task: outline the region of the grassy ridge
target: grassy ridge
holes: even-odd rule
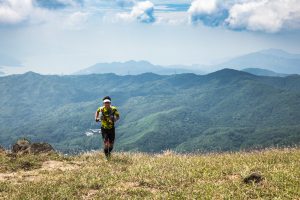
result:
[[[272,149],[263,151],[199,155],[185,154],[176,154],[168,151],[162,154],[124,153],[115,153],[111,161],[107,163],[100,152],[88,153],[77,156],[52,155],[48,156],[29,155],[13,157],[0,155],[1,166],[0,171],[0,199],[120,199],[138,199],[142,198],[153,199],[298,199],[300,195],[300,149]],[[254,171],[261,173],[264,178],[263,182],[247,184],[243,183],[243,178]],[[26,161],[31,168],[23,168],[21,163]]]

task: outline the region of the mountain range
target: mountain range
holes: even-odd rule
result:
[[[256,76],[246,72],[229,69],[224,69],[205,75],[198,75],[190,73],[167,75],[161,75],[150,73],[120,76],[115,74],[67,75],[63,76],[51,75],[42,75],[31,72],[25,74],[0,77],[0,145],[7,147],[12,144],[20,137],[25,137],[35,141],[47,141],[62,152],[75,152],[101,148],[101,136],[96,134],[88,136],[84,133],[91,129],[97,129],[100,125],[94,121],[94,113],[101,104],[101,97],[108,95],[112,97],[113,105],[117,106],[121,114],[121,119],[117,125],[116,150],[155,152],[170,149],[180,152],[209,151],[230,151],[277,146],[300,145],[300,75],[294,75],[283,77]]]
[[[243,55],[235,57],[224,62],[218,64],[205,66],[199,65],[192,65],[190,66],[182,65],[164,66],[151,64],[150,62],[146,61],[135,61],[104,63],[98,63],[94,65],[74,73],[74,75],[99,74],[106,73],[114,73],[118,75],[135,75],[150,72],[163,75],[169,75],[178,73],[188,73],[203,74],[208,73],[213,71],[210,70],[217,70],[225,68],[230,68],[238,70],[243,70],[247,72],[252,73],[256,75],[271,76],[284,76],[290,74],[300,74],[300,54],[293,54],[277,49],[268,49]]]
[[[200,70],[192,69],[190,69],[190,66],[179,65],[167,66],[154,65],[147,61],[138,61],[130,60],[132,61],[122,62],[102,63],[98,63],[94,65],[74,73],[74,75],[98,74],[109,73],[114,73],[118,75],[135,75],[149,72],[163,75],[167,75],[179,73],[193,73],[200,74],[204,73]]]
[[[219,64],[215,66],[216,69],[229,68],[240,70],[246,68],[259,68],[274,71],[278,73],[287,74],[300,74],[300,54],[294,54],[278,49],[269,49],[247,54],[246,55],[238,56],[223,63]]]
[[[259,51],[235,57],[220,63],[208,65],[197,64],[191,65],[156,65],[144,60],[138,61],[131,60],[125,62],[97,63],[91,66],[82,69],[73,73],[73,75],[102,74],[109,73],[114,73],[118,75],[136,75],[149,72],[162,75],[166,75],[186,73],[205,74],[225,68],[229,68],[239,70],[243,70],[256,75],[271,76],[283,76],[293,74],[300,74],[300,54],[294,54],[278,49],[267,49],[265,50]],[[12,57],[1,55],[0,56],[0,76],[16,73],[18,68],[13,71],[7,69],[1,68],[1,66],[14,66],[16,67],[21,66],[20,61]],[[20,69],[20,73],[24,71],[24,69]]]

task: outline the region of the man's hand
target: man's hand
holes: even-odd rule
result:
[[[95,118],[95,121],[98,122],[101,120],[99,118]]]

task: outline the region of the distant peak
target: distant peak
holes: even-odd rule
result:
[[[24,73],[24,75],[39,75],[41,74],[31,71],[27,71],[29,72]]]
[[[249,75],[249,73],[233,69],[228,68],[224,68],[224,69],[219,70],[211,73],[207,75],[220,76],[218,75],[222,76],[235,75]]]
[[[139,74],[135,76],[146,77],[155,77],[153,78],[157,77],[159,77],[163,76],[152,72],[147,72],[140,74]]]
[[[152,64],[150,62],[143,60],[138,61],[134,60],[130,60],[123,63],[130,64]]]
[[[223,69],[213,72],[214,73],[238,73],[241,71],[229,68],[223,68]]]

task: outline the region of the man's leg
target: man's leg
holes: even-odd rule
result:
[[[110,143],[109,138],[109,134],[107,129],[101,128],[102,137],[104,144],[104,153],[107,158],[108,158],[110,153],[109,150],[110,145],[108,144]]]
[[[109,146],[108,151],[109,149],[109,155],[113,149],[114,142],[115,138],[115,128],[111,128],[113,129],[110,129],[109,138],[108,136],[109,140]]]
[[[110,147],[109,143],[109,139],[107,138],[105,142],[104,140],[104,152],[106,157],[109,157],[110,153],[109,148]]]

